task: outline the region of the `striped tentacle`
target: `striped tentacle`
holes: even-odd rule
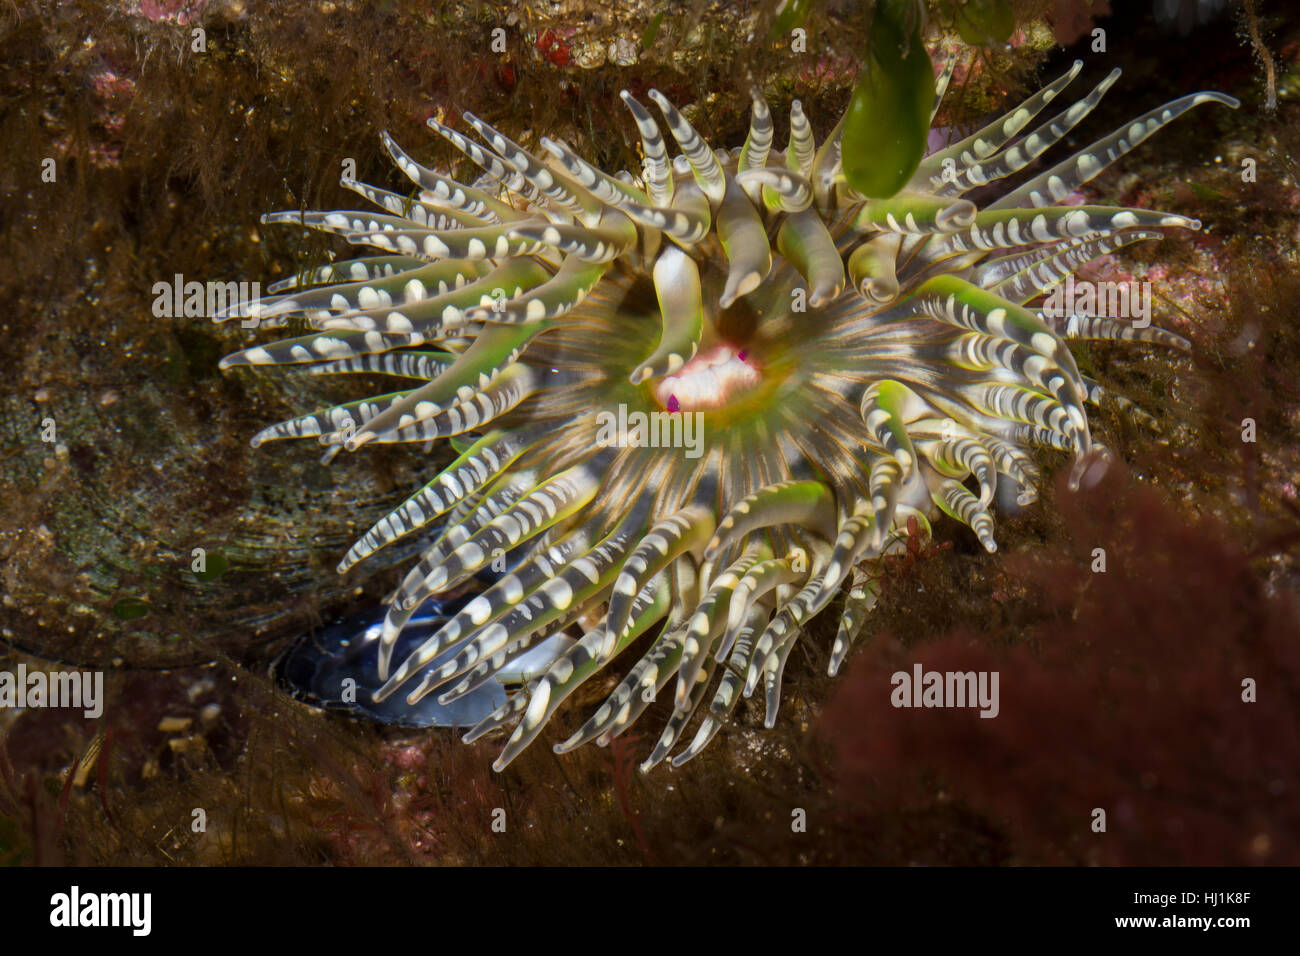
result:
[[[1034,445],[1050,447],[1066,452],[1075,452],[1076,450],[1070,438],[1052,425],[1044,422],[1047,413],[1033,412],[1038,415],[1038,421],[1013,423],[1005,432],[1011,440],[1024,445]],[[1092,447],[1097,447],[1095,443]],[[1076,456],[1076,461],[1080,459]]]
[[[467,228],[451,231],[414,228],[398,228],[375,230],[364,229],[343,234],[343,238],[354,244],[362,244],[429,260],[450,259],[467,260],[502,259],[508,256],[525,256],[545,251],[546,245],[536,240],[524,238],[513,232],[514,224],[496,224],[490,226]],[[527,222],[543,220],[523,220]]]
[[[814,550],[811,568],[793,583],[801,583],[802,587],[791,599],[782,604],[754,644],[749,668],[746,675],[745,696],[750,697],[760,681],[769,675],[765,724],[769,730],[774,726],[778,710],[781,673],[790,649],[801,632],[800,627],[808,618],[808,609],[821,587],[821,579],[827,568],[829,556],[824,546]]]
[[[1032,458],[1021,449],[1007,441],[990,435],[981,439],[993,457],[1000,474],[1004,474],[1011,478],[1021,489],[1017,496],[1017,503],[1022,506],[1027,506],[1037,499],[1036,481],[1038,469]]]
[[[1174,119],[1195,106],[1209,102],[1216,102],[1236,109],[1240,102],[1234,98],[1218,92],[1199,92],[1184,96],[1156,108],[1094,143],[991,203],[989,209],[1010,209],[1031,206],[1036,208],[1048,206],[1063,199],[1080,186],[1090,181],[1116,161]]]
[[[468,499],[450,512],[443,531],[424,551],[422,556],[426,556],[441,548],[449,551],[469,539],[477,531],[504,512],[536,485],[536,475],[531,472],[507,472],[478,495]],[[419,580],[408,589],[405,585],[399,587],[384,601],[388,608],[381,627],[378,654],[380,676],[386,679],[392,650],[401,631],[415,614],[423,600],[433,594]]]
[[[555,661],[525,695],[517,695],[527,704],[523,714],[494,765],[498,772],[506,766],[533,741],[568,696],[602,667],[599,652],[605,641],[604,630],[595,630],[588,633]],[[633,606],[633,624],[615,652],[620,652],[666,615],[670,602],[667,575],[658,575],[642,589]],[[471,733],[477,736],[489,729],[476,727]],[[476,739],[467,733],[466,741]]]
[[[591,529],[584,527],[564,535],[554,542],[536,549],[534,553],[480,594],[476,596],[409,655],[376,694],[376,700],[386,699],[419,671],[452,647],[466,642],[473,633],[517,607],[562,568],[579,556],[588,553],[592,534]]]
[[[339,313],[373,309],[418,301],[427,298],[431,293],[440,295],[459,288],[488,272],[491,267],[489,263],[448,261],[429,263],[403,259],[415,263],[415,268],[392,272],[378,277],[330,283],[310,289],[299,287],[277,296],[268,296],[233,305],[213,317],[218,323],[230,319],[256,318],[263,326],[266,319],[300,313],[313,323]]]
[[[937,233],[950,233],[971,227],[977,220],[977,207],[967,199],[947,198],[905,192],[889,198],[868,200],[859,207],[853,221],[853,228],[861,231],[882,229],[913,236],[929,235]]]
[[[1080,375],[1068,347],[1033,313],[953,276],[940,276],[928,280],[920,287],[914,301],[925,315],[984,335],[1009,339],[1041,357],[1041,361],[1031,363],[1028,368],[1044,378],[1046,386],[1064,410],[1073,444],[1081,453],[1086,451],[1090,443],[1088,423],[1079,386]]]
[[[449,704],[472,692],[490,680],[501,679],[502,672],[510,662],[538,643],[576,623],[586,615],[591,605],[607,598],[613,573],[626,554],[635,531],[630,524],[624,523],[625,534],[597,548],[565,569],[528,596],[526,609],[522,607],[519,621],[501,620],[509,632],[509,641],[501,648],[481,657],[453,687],[440,695],[439,703]],[[633,635],[641,633],[637,628],[654,622],[642,620],[643,599],[651,599],[659,587],[653,578],[634,603]],[[472,639],[479,644],[493,635],[490,628]],[[556,581],[567,584],[575,596],[564,605],[569,592]],[[596,575],[603,575],[597,587],[587,585]]]
[[[544,621],[534,630],[530,621],[524,619],[519,630],[509,634],[506,644],[498,646],[496,640],[482,652],[474,648],[474,662],[466,664],[461,674],[452,676],[449,680],[456,680],[455,686],[444,690],[437,698],[438,703],[445,706],[462,699],[488,683],[508,684],[523,675],[522,669],[512,670],[511,665],[526,660],[528,653],[552,638],[558,638],[560,644],[567,647],[575,640],[567,634],[567,629],[583,615],[582,608],[570,607],[554,613],[547,612]],[[417,691],[423,696],[438,688],[432,687],[433,671],[425,675]],[[538,592],[529,596],[529,602],[535,606],[544,600]],[[482,643],[483,635],[472,638],[474,646]]]
[[[664,727],[652,751],[639,768],[644,773],[652,769],[664,760],[675,745],[707,694],[719,664],[711,655],[704,659],[702,669],[695,673],[687,698],[675,707]],[[680,679],[680,667],[678,673]]]
[[[761,679],[764,685],[765,716],[763,725],[769,730],[774,728],[778,717],[784,670],[791,651],[801,635],[800,622],[797,609],[803,607],[802,603],[793,603],[770,623],[765,634],[773,646],[767,655],[761,668],[755,669],[752,662],[747,678]],[[756,655],[762,650],[763,638],[754,646]]]
[[[737,170],[742,172],[766,166],[772,145],[774,128],[770,109],[760,90],[756,86],[751,92],[752,107],[749,131],[740,153]]]
[[[1062,244],[1059,251],[1011,275],[988,288],[992,293],[1017,304],[1024,304],[1049,290],[1076,272],[1083,265],[1101,256],[1112,253],[1125,246],[1149,239],[1163,240],[1163,233],[1133,228],[1095,237],[1075,240]]]
[[[346,374],[376,374],[427,380],[434,378],[448,368],[455,358],[451,353],[436,351],[403,351],[364,355],[322,362],[311,366],[307,371],[311,375]]]
[[[1017,502],[1024,507],[1037,498],[1033,487],[1037,477],[1037,466],[1024,450],[991,434],[962,424],[952,419],[925,418],[914,421],[909,426],[909,432],[932,467],[941,474],[962,479],[968,474],[975,474],[981,486],[981,500],[992,500],[997,475],[1005,475],[1022,489]],[[994,474],[988,475],[980,451],[985,452],[993,460]],[[977,448],[958,450],[967,441],[976,443]]]
[[[519,172],[492,149],[469,138],[432,118],[425,122],[486,172],[487,177],[518,196],[528,205],[541,212],[549,218],[554,213],[545,207],[540,191]]]
[[[814,197],[818,210],[830,219],[837,210],[836,199],[838,192],[848,189],[842,166],[842,132],[847,116],[847,112],[839,120],[827,138],[817,150],[814,158],[812,172],[810,177],[814,190]]]
[[[1007,255],[983,258],[970,272],[970,281],[983,288],[991,288],[1016,273],[1028,268],[1080,240],[1076,239],[1070,239],[1059,242],[1043,244]]]
[[[859,403],[860,414],[871,438],[884,450],[887,457],[874,462],[869,477],[872,512],[876,518],[872,545],[878,549],[883,545],[884,536],[891,529],[898,496],[904,485],[914,480],[917,475],[917,455],[906,426],[906,416],[920,403],[916,394],[906,386],[893,380],[881,380],[870,385],[864,390]]]
[[[575,465],[549,479],[531,491],[463,543],[451,550],[439,547],[424,555],[402,583],[403,605],[409,608],[422,600],[421,592],[436,593],[451,588],[488,565],[495,555],[503,555],[578,512],[590,502],[598,490],[600,483],[598,475],[586,465]]]
[[[788,145],[785,154],[786,165],[805,179],[812,180],[813,169],[816,150],[813,131],[811,125],[803,111],[801,102],[797,98],[790,103],[790,133]]]
[[[420,683],[408,696],[409,702],[416,702],[429,693],[468,673],[470,677],[442,695],[440,700],[444,705],[473,690],[505,664],[508,654],[502,654],[495,660],[489,660],[508,646],[514,638],[523,637],[562,622],[566,615],[575,615],[596,597],[608,591],[634,537],[630,523],[626,522],[593,548],[553,568],[552,573],[523,600],[496,620],[489,620],[461,639],[462,645],[451,660],[425,673]],[[477,668],[481,662],[490,664],[488,668]]]
[[[930,122],[932,126],[960,58],[953,52],[943,53],[942,65],[939,73],[935,81],[935,89],[934,100],[930,115]]]
[[[485,192],[460,183],[421,165],[406,153],[385,131],[381,136],[381,142],[401,172],[421,189],[421,200],[427,203],[434,204],[493,223],[507,222],[523,218],[525,214]]]
[[[835,501],[833,492],[825,483],[813,480],[788,480],[768,485],[738,501],[718,525],[705,550],[705,560],[713,560],[730,544],[756,529],[790,523],[809,529],[828,539],[833,538],[835,527]]]
[[[667,206],[646,206],[626,196],[617,202],[618,208],[644,227],[661,231],[675,242],[687,248],[697,245],[708,235],[712,220],[708,198],[694,183],[684,183],[677,186]]]
[[[1078,382],[1071,391],[1057,369],[1044,357],[1008,339],[997,339],[981,334],[968,334],[960,337],[950,345],[948,353],[953,364],[960,367],[984,371],[1010,372],[1022,383],[1032,386],[1037,390],[1050,394],[1063,411],[1072,395],[1084,397]]]
[[[637,234],[636,227],[626,215],[615,211],[604,214],[600,226],[587,226],[556,224],[544,225],[536,223],[518,225],[508,233],[513,237],[531,238],[543,242],[564,254],[588,263],[608,263],[628,252],[636,242]]]
[[[1185,351],[1191,351],[1191,343],[1184,337],[1155,326],[1140,326],[1120,321],[1111,317],[1075,314],[1055,318],[1048,317],[1044,320],[1052,324],[1063,338],[1082,340],[1116,340],[1149,342]]]
[[[980,383],[963,389],[964,396],[978,409],[1011,424],[1003,427],[1005,434],[1023,444],[1045,444],[1067,451],[1077,451],[1078,434],[1070,420],[1069,410],[1054,398],[1030,387],[1010,384]],[[1080,394],[1079,402],[1083,401],[1081,383],[1076,386]]]
[[[997,468],[990,450],[979,440],[972,437],[956,436],[946,439],[938,439],[918,442],[918,447],[929,464],[943,475],[960,480],[969,475],[974,475],[980,486],[979,502],[987,507],[992,501],[996,492]]]
[[[729,180],[717,212],[716,229],[728,263],[728,270],[724,289],[718,299],[718,308],[727,309],[739,298],[756,290],[769,273],[772,265],[771,248],[764,225],[748,196],[734,180]]]
[[[863,577],[850,588],[842,613],[836,637],[833,642],[827,674],[832,677],[836,676],[853,643],[861,631],[867,616],[874,607],[881,590],[878,580]]]
[[[419,443],[460,435],[486,426],[512,410],[539,388],[540,374],[532,368],[521,364],[514,364],[490,376],[490,381],[463,399],[459,398],[439,410],[421,410],[418,406],[410,422],[380,433],[366,441],[378,444]],[[322,444],[348,446],[353,441],[344,434],[335,433],[321,437]]]
[[[320,323],[326,330],[361,330],[378,329],[390,332],[421,332],[433,339],[450,330],[462,330],[466,322],[466,311],[475,308],[498,308],[511,298],[541,286],[549,279],[550,273],[538,262],[529,258],[509,258],[480,278],[430,297],[417,297],[418,293],[412,289],[412,299],[408,304],[351,311],[327,317]]]
[[[354,234],[401,230],[409,227],[410,223],[399,215],[382,214],[367,210],[335,210],[321,211],[281,210],[263,214],[259,221],[263,224],[295,224],[317,231],[335,235],[346,236]]]
[[[1067,86],[1082,71],[1083,63],[1077,59],[1067,72],[1025,100],[1017,107],[970,136],[925,158],[912,178],[911,184],[924,184],[937,189],[945,183],[945,166],[963,171],[994,155],[1023,130],[1031,120]]]
[[[594,739],[603,747],[622,733],[641,715],[677,671],[682,651],[685,625],[680,622],[679,609],[673,608],[661,632],[645,655],[637,662],[591,718],[569,738],[554,748],[556,753],[563,753]],[[682,589],[680,579],[669,584],[672,589],[691,591],[693,586]]]
[[[941,510],[972,529],[985,549],[991,553],[997,551],[997,545],[993,535],[993,521],[986,505],[955,479],[945,478],[940,481],[937,487],[931,489],[931,498]]]
[[[650,89],[647,94],[660,110],[664,117],[670,132],[676,140],[688,162],[696,183],[714,207],[722,202],[726,188],[725,176],[722,167],[710,146],[664,95],[654,89]]]
[[[745,671],[744,697],[753,697],[760,682],[767,683],[766,700],[767,706],[762,725],[769,730],[776,725],[776,717],[780,702],[781,676],[790,649],[800,634],[802,608],[805,602],[799,599],[817,586],[807,583],[797,595],[778,610],[756,641],[749,660],[749,669]]]
[[[1087,389],[1089,402],[1100,407],[1106,399],[1113,403],[1122,415],[1134,422],[1158,434],[1162,431],[1159,421],[1131,400],[1120,394],[1106,390],[1095,381],[1085,378],[1085,385]]]
[[[467,111],[463,117],[496,151],[501,157],[541,193],[555,207],[589,226],[595,226],[600,219],[602,204],[578,183],[563,173],[546,165],[542,160],[525,150],[517,143]]]
[[[528,326],[536,331],[547,322],[565,315],[583,301],[609,269],[608,262],[588,262],[576,256],[567,256],[555,275],[536,287],[508,300],[467,310],[465,316],[468,321],[482,321],[498,325]]]
[[[677,708],[685,707],[700,673],[704,670],[703,661],[712,656],[712,652],[728,621],[728,609],[737,585],[747,572],[758,562],[771,558],[771,549],[764,542],[754,541],[747,545],[739,558],[733,562],[711,583],[708,591],[689,620],[685,637],[682,661],[674,703]]]
[[[434,203],[426,203],[417,197],[408,196],[360,182],[348,176],[340,178],[340,186],[361,196],[379,208],[400,218],[430,229],[443,230],[494,225],[490,220],[440,206]]]
[[[687,654],[691,646],[691,634],[695,629],[693,623],[688,625],[681,660],[678,666],[678,690],[675,697],[673,710],[649,756],[640,766],[641,772],[648,772],[664,760],[675,745],[707,695],[720,661],[705,648],[703,653],[695,662],[688,665]],[[712,615],[721,621],[722,614]]]
[[[424,552],[446,545],[452,548],[465,541],[477,530],[511,506],[525,493],[535,487],[537,476],[533,469],[524,469],[513,471],[508,469],[492,480],[483,488],[455,504],[446,514],[437,532],[424,548]]]
[[[394,349],[424,344],[425,338],[421,333],[383,333],[376,331],[345,331],[341,332],[321,332],[246,348],[226,356],[217,365],[222,369],[238,366],[284,365],[316,363],[325,360],[347,359],[386,352]]]
[[[631,612],[633,600],[650,578],[685,553],[697,556],[715,527],[715,517],[703,506],[690,505],[656,523],[630,554],[614,584],[605,623],[606,639],[601,656],[607,660],[632,623]]]
[[[609,695],[592,716],[571,736],[554,747],[556,753],[566,753],[590,741],[599,739],[603,744],[625,731],[655,699],[658,693],[668,682],[675,672],[682,652],[683,628],[679,627],[671,629],[665,627],[664,631]]]
[[[981,186],[1004,179],[1022,169],[1062,139],[1087,116],[1091,113],[1102,97],[1118,79],[1122,71],[1117,67],[1085,97],[1038,127],[1014,145],[985,160],[969,165],[944,181],[937,191],[941,195],[959,195]]]
[[[616,204],[621,198],[627,198],[647,206],[651,201],[645,192],[633,185],[626,183],[590,164],[563,141],[542,137],[539,143],[556,158],[575,181],[603,204]]]
[[[281,294],[316,285],[378,280],[393,275],[420,267],[425,264],[420,260],[402,256],[383,255],[333,261],[325,265],[306,269],[269,284],[266,289],[268,296]]]
[[[342,404],[291,419],[266,427],[254,435],[250,442],[253,447],[258,447],[267,442],[291,438],[312,437],[345,433],[349,435],[413,392],[409,389]]]
[[[663,207],[671,200],[674,190],[672,176],[662,132],[650,113],[625,90],[621,90],[620,96],[632,115],[642,138],[644,161],[642,177],[651,207]]]
[[[1060,240],[1111,233],[1133,227],[1173,227],[1199,230],[1200,221],[1183,216],[1155,211],[1116,207],[1077,206],[1040,209],[984,209],[976,214],[974,223],[968,228],[946,235],[932,244],[927,253],[935,258],[952,253],[1010,248],[1033,243],[1054,243]]]
[[[756,606],[750,610],[734,641],[734,647],[727,661],[707,714],[702,721],[693,740],[681,753],[674,757],[671,765],[678,767],[699,754],[713,738],[728,718],[741,698],[744,678],[748,668],[754,639],[758,631],[765,626],[770,612],[765,608]]]
[[[467,731],[460,740],[465,743],[471,743],[510,724],[519,722],[527,710],[530,699],[537,690],[541,682],[540,678],[533,678],[521,690],[508,696],[499,706]],[[494,764],[498,772],[505,766],[498,767]]]
[[[909,476],[904,471],[896,460],[890,457],[882,457],[872,463],[869,474],[869,496],[875,524],[872,546],[878,550],[882,547],[885,536],[893,529],[897,512],[899,508],[899,499],[903,485]]]
[[[777,247],[780,252],[806,280],[809,290],[808,301],[815,309],[827,305],[839,295],[845,285],[845,267],[834,241],[820,216],[811,208],[787,215],[777,234]]]
[[[662,323],[660,340],[654,351],[631,372],[629,382],[635,384],[679,371],[697,352],[704,329],[704,306],[698,267],[695,260],[675,246],[668,246],[657,257],[652,272]]]
[[[516,503],[537,486],[538,474],[535,469],[523,467],[516,469],[508,469],[492,480],[481,490],[468,496],[449,510],[436,535],[425,547],[422,554],[427,555],[439,549],[450,551],[467,541],[487,524]]]
[[[750,609],[767,594],[787,585],[799,584],[806,580],[810,574],[808,553],[804,549],[796,547],[783,556],[758,561],[742,574],[732,593],[728,606],[726,624],[720,640],[716,641],[715,658],[724,659],[732,649],[746,621]]]
[[[735,181],[748,192],[753,188],[762,187],[764,204],[770,211],[797,212],[809,208],[812,204],[814,196],[813,186],[807,179],[789,170],[772,167],[763,167],[744,171],[737,174]]]
[[[887,232],[868,239],[857,246],[849,256],[847,269],[851,285],[862,297],[875,304],[882,305],[892,302],[898,296],[899,284],[895,266],[903,236],[899,233]]]
[[[795,599],[801,607],[801,619],[809,619],[824,609],[849,573],[870,549],[875,538],[874,512],[869,502],[860,499],[853,510],[840,526],[834,541],[832,550],[823,570],[815,575],[807,594]]]
[[[344,212],[313,213],[289,212],[263,217],[266,222],[294,222],[316,230],[337,234],[350,243],[370,246],[425,260],[453,259],[470,261],[528,255],[547,251],[544,243],[512,235],[512,224],[502,224],[446,230],[415,227],[399,217],[366,213]]]
[[[422,528],[460,503],[466,501],[493,481],[497,480],[525,449],[526,445],[516,434],[498,430],[490,432],[477,440],[422,488],[390,513],[379,520],[355,542],[337,567],[342,574],[360,561],[397,539]]]
[[[491,325],[479,334],[470,348],[456,358],[452,365],[437,378],[412,392],[400,403],[391,407],[371,422],[348,441],[346,450],[353,451],[370,441],[376,441],[391,432],[419,421],[428,421],[460,403],[464,403],[481,394],[509,368],[520,368],[518,375],[528,377],[532,371],[520,366],[512,366],[524,347],[539,330],[537,326],[515,326]]]

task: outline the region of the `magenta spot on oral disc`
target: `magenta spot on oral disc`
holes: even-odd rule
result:
[[[742,350],[738,353],[737,357],[741,362],[745,362],[747,358],[747,350]]]
[[[680,403],[675,395],[670,395],[667,404],[667,410],[670,412],[676,412],[680,411]]]

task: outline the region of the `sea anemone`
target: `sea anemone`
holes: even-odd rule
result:
[[[410,196],[344,179],[343,185],[384,211],[277,212],[263,218],[331,233],[380,253],[319,267],[223,314],[278,328],[299,315],[315,332],[241,350],[222,365],[306,365],[315,373],[376,373],[416,384],[273,425],[252,442],[317,435],[330,456],[372,443],[452,443],[459,456],[358,540],[338,565],[342,573],[401,537],[424,534],[419,559],[390,597],[377,644],[377,701],[402,691],[412,703],[437,690],[448,702],[472,691],[552,634],[582,633],[465,738],[514,724],[498,770],[530,743],[569,694],[636,643],[647,647],[599,709],[555,751],[619,736],[675,678],[671,715],[643,770],[664,760],[709,697],[692,740],[672,758],[676,766],[707,746],[742,696],[764,687],[767,725],[773,726],[790,649],[811,620],[846,589],[828,670],[837,672],[878,593],[862,564],[897,545],[909,524],[926,532],[936,509],[969,526],[987,551],[995,550],[991,505],[1035,497],[1034,444],[1075,453],[1074,483],[1097,450],[1084,406],[1098,401],[1101,387],[1078,370],[1068,339],[1120,339],[1186,348],[1185,339],[1155,327],[1026,307],[1092,259],[1196,220],[1153,210],[1058,203],[1174,118],[1202,102],[1237,103],[1219,92],[1192,93],[1153,110],[980,207],[964,196],[1017,173],[1068,135],[1119,76],[1116,69],[1077,103],[1024,133],[1081,69],[1080,64],[977,133],[926,157],[901,193],[870,199],[849,186],[841,161],[843,119],[818,147],[810,120],[794,100],[786,151],[775,151],[769,105],[755,92],[749,134],[741,149],[714,150],[659,91],[647,93],[682,152],[670,161],[661,126],[630,93],[621,94],[640,133],[645,161],[640,175],[603,173],[562,141],[541,137],[542,157],[471,114],[463,117],[478,139],[431,119],[428,123],[486,172],[472,187],[419,164],[385,134],[383,146],[416,188]],[[499,576],[400,660],[397,637],[423,604],[491,571]],[[936,82],[941,97],[952,66]]]

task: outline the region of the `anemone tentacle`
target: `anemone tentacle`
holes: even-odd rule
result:
[[[838,671],[881,590],[867,563],[901,544],[911,520],[929,534],[929,515],[947,514],[995,551],[993,505],[1005,487],[1024,505],[1036,497],[1033,444],[1085,455],[1095,448],[1086,411],[1102,387],[1078,371],[1068,340],[1113,339],[1187,348],[1180,335],[1103,316],[1057,313],[1033,304],[1098,256],[1199,222],[1172,212],[1058,203],[1177,116],[1202,103],[1237,104],[1222,93],[1193,93],[1153,110],[981,206],[966,197],[1024,169],[1076,128],[1119,77],[1116,69],[1080,100],[1030,130],[1029,126],[1082,70],[1078,65],[978,132],[926,158],[897,196],[867,199],[844,180],[840,121],[820,143],[799,102],[790,104],[787,147],[775,150],[773,112],[757,90],[743,147],[716,151],[663,94],[647,91],[664,122],[623,91],[645,158],[640,173],[605,173],[560,140],[542,137],[539,155],[468,113],[468,134],[431,119],[428,124],[486,172],[474,186],[420,165],[385,133],[382,145],[416,189],[412,196],[347,180],[342,184],[381,211],[276,212],[265,219],[331,233],[377,252],[311,270],[217,316],[276,328],[299,316],[313,333],[238,351],[221,365],[303,365],[316,374],[369,373],[415,381],[400,391],[345,403],[262,430],[252,441],[315,435],[334,452],[377,442],[424,442],[459,434],[458,457],[358,539],[338,566],[343,573],[399,539],[424,535],[418,559],[392,594],[380,637],[378,701],[402,691],[410,702],[436,690],[445,701],[467,694],[547,636],[578,627],[573,642],[465,738],[510,729],[497,770],[534,742],[566,697],[644,640],[642,653],[590,718],[555,748],[559,752],[621,735],[675,679],[669,719],[642,769],[692,759],[713,739],[741,699],[762,688],[768,727],[775,722],[786,661],[808,624],[845,592],[828,668]],[[514,564],[416,648],[393,661],[401,631],[424,599],[462,584],[509,552]],[[949,60],[935,84],[941,97],[954,66]]]

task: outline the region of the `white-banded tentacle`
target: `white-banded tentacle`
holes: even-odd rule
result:
[[[725,175],[711,147],[665,96],[655,89],[650,89],[647,94],[660,110],[664,117],[670,132],[676,140],[688,162],[696,183],[709,200],[711,206],[716,207],[722,200],[726,189]]]
[[[566,615],[572,616],[598,596],[606,594],[634,537],[632,522],[625,522],[594,547],[554,566],[550,574],[521,601],[510,607],[498,618],[488,620],[463,637],[452,659],[426,672],[420,683],[408,696],[409,703],[416,703],[425,695],[472,671],[479,664],[506,648],[514,639],[547,629],[551,624],[562,625]],[[440,697],[440,702],[446,704],[469,692],[504,664],[509,654],[502,654],[489,668],[465,681],[450,689]]]
[[[865,576],[849,588],[836,637],[833,643],[828,668],[828,676],[836,676],[853,643],[861,631],[866,617],[874,607],[881,591],[880,583],[876,580]]]
[[[747,545],[741,555],[710,583],[709,589],[689,620],[684,640],[682,660],[674,704],[677,709],[686,706],[698,675],[704,668],[704,658],[715,657],[712,652],[717,639],[722,635],[728,620],[728,610],[736,588],[745,574],[757,563],[771,557],[771,548],[764,542],[756,539]]]
[[[460,503],[469,500],[491,482],[496,481],[526,448],[519,436],[498,430],[484,435],[453,461],[417,492],[391,512],[380,519],[353,544],[338,566],[339,573],[344,573],[357,563],[393,541],[422,528]]]
[[[418,584],[421,589],[434,593],[450,588],[489,564],[495,555],[503,555],[575,513],[591,501],[599,487],[599,477],[585,464],[571,467],[544,482],[486,525],[472,537],[452,550],[441,548],[424,558],[409,574],[403,585],[404,590]],[[415,598],[407,598],[408,607]]]
[[[525,214],[485,192],[463,184],[421,165],[405,152],[385,131],[381,136],[381,142],[401,172],[421,188],[423,201],[442,205],[450,209],[483,219],[488,222],[504,222],[523,218]]]
[[[673,195],[671,168],[661,130],[651,115],[627,90],[622,90],[619,95],[632,114],[642,139],[644,158],[642,177],[651,207],[661,207],[667,205]]]
[[[1001,197],[989,205],[988,209],[1011,209],[1029,206],[1039,208],[1059,202],[1080,186],[1090,181],[1121,157],[1188,110],[1203,103],[1216,102],[1234,109],[1241,105],[1237,99],[1218,92],[1198,92],[1181,97],[1147,112]]]
[[[656,523],[632,551],[614,584],[605,623],[606,641],[601,656],[607,660],[632,623],[631,609],[634,598],[650,578],[683,554],[698,554],[714,530],[715,517],[703,506],[690,505]]]
[[[672,760],[672,766],[678,767],[699,754],[719,731],[741,698],[744,678],[748,667],[754,639],[758,631],[766,625],[770,612],[767,608],[756,606],[750,611],[735,640],[733,649],[727,661],[707,714],[702,721],[692,742]]]
[[[629,671],[592,716],[573,735],[554,747],[556,753],[566,753],[585,743],[600,738],[604,743],[625,731],[655,699],[659,691],[669,682],[676,671],[681,656],[684,627],[666,627],[647,652]]]
[[[589,550],[591,533],[587,528],[579,528],[542,548],[476,596],[408,655],[375,695],[377,701],[384,700],[407,682],[419,671],[451,648],[468,641],[472,633],[514,609],[561,568]]]
[[[494,765],[499,772],[519,755],[537,736],[565,699],[586,680],[600,669],[599,651],[605,640],[604,632],[598,629],[587,633],[579,642],[558,658],[526,693],[527,702],[519,721]],[[618,649],[620,651],[661,619],[667,612],[670,601],[666,575],[660,575],[650,581],[638,596],[633,609],[634,624]]]

